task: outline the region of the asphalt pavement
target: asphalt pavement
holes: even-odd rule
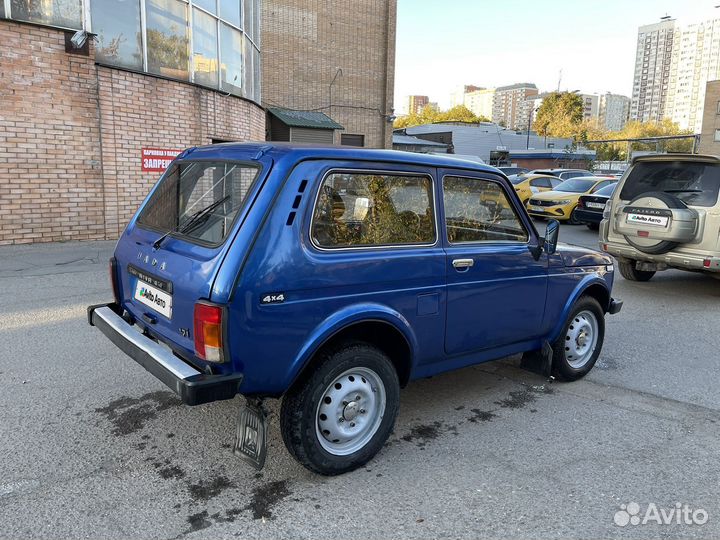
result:
[[[273,400],[268,461],[260,473],[240,462],[230,451],[240,399],[189,408],[86,323],[85,306],[110,299],[106,265],[113,242],[0,247],[0,538],[353,538],[720,538],[720,412],[718,352],[720,329],[720,281],[698,274],[667,270],[647,283],[631,283],[617,276],[614,295],[626,301],[622,313],[607,318],[605,345],[598,364],[585,379],[574,383],[553,382],[519,368],[518,358],[510,358],[415,382],[402,392],[401,410],[395,431],[381,453],[364,468],[339,477],[321,477],[308,472],[287,455],[277,428],[278,403]],[[583,227],[561,226],[560,240],[596,248],[596,234]],[[689,508],[698,519],[687,525],[674,512]],[[659,518],[646,519],[654,504]],[[663,515],[673,523],[658,524]]]

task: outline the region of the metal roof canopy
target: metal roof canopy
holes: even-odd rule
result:
[[[335,129],[344,130],[343,126],[333,120],[324,113],[317,111],[303,111],[287,109],[276,107],[268,107],[268,112],[286,125],[292,127],[318,129]]]

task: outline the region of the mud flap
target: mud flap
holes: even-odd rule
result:
[[[529,351],[523,354],[521,361],[520,367],[527,370],[541,375],[547,377],[551,377],[552,373],[552,367],[553,349],[549,342],[545,340],[540,350],[534,351]]]
[[[233,452],[243,460],[248,462],[254,467],[259,470],[263,468],[265,462],[267,451],[267,424],[266,413],[262,406],[262,401],[254,399],[247,399],[245,405],[241,407],[238,417],[236,435],[233,448]]]

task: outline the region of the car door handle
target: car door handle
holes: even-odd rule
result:
[[[472,259],[454,259],[452,262],[454,268],[459,269],[465,269],[473,266],[474,264],[474,260]]]

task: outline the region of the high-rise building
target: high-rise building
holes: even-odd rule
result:
[[[407,97],[407,113],[411,115],[414,114],[419,114],[425,106],[429,105],[430,101],[428,96],[424,95],[411,95]]]
[[[599,125],[603,128],[612,131],[620,131],[625,125],[628,118],[630,106],[630,98],[616,94],[607,93],[599,96]]]
[[[530,114],[532,113],[532,101],[528,99],[537,96],[539,92],[535,84],[531,83],[518,83],[512,85],[496,88],[493,103],[493,108],[492,121],[512,129],[527,129]]]
[[[673,44],[673,51],[665,115],[684,129],[689,129],[699,134],[701,128],[707,81],[720,79],[720,17],[676,29]]]
[[[450,98],[450,106],[453,107],[465,104],[465,95],[472,92],[483,89],[482,87],[474,85],[461,85],[452,91]]]
[[[583,120],[596,120],[599,116],[599,106],[600,96],[596,94],[579,94],[583,101]]]
[[[648,121],[660,121],[665,115],[666,100],[670,83],[670,77],[674,43],[677,31],[674,20],[669,19],[656,23],[639,27],[638,32],[632,97],[630,111],[631,120]]]
[[[477,116],[484,117],[488,119],[488,120],[492,118],[493,110],[493,104],[495,93],[495,88],[490,88],[488,89],[480,89],[473,91],[464,94],[464,105]]]

